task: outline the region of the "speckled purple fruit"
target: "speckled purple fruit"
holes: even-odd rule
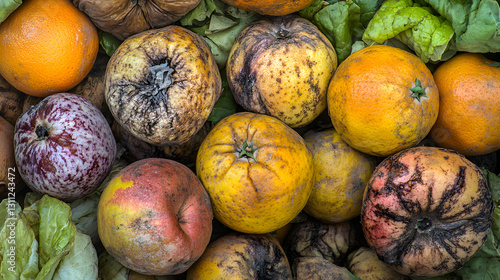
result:
[[[78,95],[69,93],[58,93],[47,97],[35,105],[26,110],[18,119],[15,128],[14,144],[16,160],[21,177],[32,190],[64,200],[69,201],[82,197],[96,190],[110,171],[115,159],[117,147],[111,128],[100,110],[87,99]]]

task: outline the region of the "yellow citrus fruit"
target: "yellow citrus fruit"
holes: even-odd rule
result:
[[[328,90],[328,109],[333,125],[344,141],[352,147],[367,154],[379,156],[387,156],[399,151],[416,145],[426,136],[437,119],[439,108],[439,97],[437,88],[431,72],[422,60],[413,54],[398,48],[385,45],[374,45],[355,52],[348,57],[340,64],[330,82]]]
[[[259,279],[271,279],[275,280],[292,279],[292,272],[290,264],[284,251],[277,239],[268,234],[246,234],[234,232],[223,236],[210,243],[201,257],[187,270],[186,280],[213,279],[227,279],[236,280]]]
[[[433,74],[439,91],[440,99],[440,108],[437,120],[430,133],[430,137],[439,147],[451,148],[467,156],[473,156],[490,153],[500,149],[500,63],[489,60],[483,54],[461,53],[446,61],[439,66]]]
[[[81,82],[90,71],[97,56],[99,46],[97,29],[87,16],[75,7],[70,0],[25,0],[0,26],[0,74],[15,88],[29,95],[40,97],[45,97],[51,94],[69,90]]]
[[[342,140],[339,134],[333,129],[329,129],[324,131],[314,132],[304,136],[307,146],[313,154],[315,179],[314,180],[314,186],[308,201],[304,209],[305,212],[321,221],[329,223],[336,223],[346,221],[360,215],[364,189],[374,170],[377,164],[376,158],[367,154],[355,150]]]
[[[274,117],[261,114],[246,112],[240,112],[227,117],[216,124],[206,137],[199,148],[196,163],[196,172],[209,194],[211,199],[215,217],[222,223],[233,230],[246,233],[268,233],[276,230],[286,225],[303,209],[310,195],[313,184],[313,161],[311,153],[300,135],[281,121]]]

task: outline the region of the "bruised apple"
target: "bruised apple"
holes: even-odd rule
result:
[[[101,111],[88,99],[72,93],[58,93],[47,97],[28,109],[18,118],[15,128],[14,140],[15,158],[21,177],[30,188],[37,192],[50,195],[56,198],[68,201],[80,198],[96,190],[104,180],[112,168],[116,155],[117,147],[111,128]]]
[[[175,161],[163,158],[147,158],[132,163],[120,171],[109,183],[104,190],[99,201],[97,222],[99,236],[104,247],[108,253],[124,266],[134,271],[147,275],[170,275],[183,273],[200,257],[209,243],[212,232],[212,220],[213,216],[210,199],[203,186],[194,173],[184,165]]]
[[[457,152],[441,148],[420,146],[404,150],[385,159],[376,168],[366,188],[362,204],[361,221],[364,234],[368,243],[377,253],[379,258],[401,274],[413,277],[431,277],[443,275],[458,269],[463,266],[485,241],[492,224],[493,201],[486,179],[479,168]]]

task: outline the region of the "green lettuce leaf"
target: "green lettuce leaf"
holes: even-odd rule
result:
[[[189,29],[202,37],[207,42],[220,69],[225,67],[228,57],[229,52],[233,44],[235,39],[242,30],[251,22],[259,18],[260,15],[237,8],[224,3],[220,0],[202,0],[200,4],[181,18],[179,22],[181,26]]]
[[[468,1],[456,0],[421,0],[429,5],[452,24],[455,34],[455,44],[458,51],[485,53],[490,52],[500,52],[500,11],[499,2],[494,0],[472,0]]]
[[[3,0],[1,1],[0,2],[0,23],[1,23],[14,11],[22,4],[22,0]]]
[[[0,257],[1,261],[0,266],[0,279],[35,279],[39,271],[38,262],[38,243],[35,236],[35,232],[30,227],[26,218],[22,215],[20,206],[14,200],[4,199],[0,204],[0,223],[1,227],[0,232]]]
[[[79,231],[76,231],[74,244],[68,254],[63,257],[52,279],[53,280],[65,280],[70,279],[75,280],[98,279],[98,258],[96,250],[92,243],[91,237]]]
[[[299,11],[299,15],[309,20],[318,27],[318,28],[331,42],[336,52],[339,63],[349,56],[353,51],[353,45],[362,38],[363,33],[367,25],[374,15],[380,5],[381,1],[364,1],[360,0],[344,1],[328,1],[316,0],[308,7]]]
[[[384,2],[380,8],[369,23],[363,35],[363,40],[367,45],[382,44],[391,38],[395,38],[402,42],[415,52],[425,63],[430,62],[436,62],[449,59],[456,53],[452,40],[454,35],[454,31],[450,22],[438,14],[434,14],[431,8],[414,3],[412,0],[389,0]]]

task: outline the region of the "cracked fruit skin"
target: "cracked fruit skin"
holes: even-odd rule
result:
[[[380,259],[402,274],[415,277],[431,277],[443,275],[461,268],[482,245],[485,241],[492,224],[493,203],[491,194],[485,178],[481,170],[462,155],[452,150],[440,148],[419,146],[407,149],[387,158],[378,165],[369,182],[365,192],[361,214],[361,221],[364,234],[368,243],[377,253]]]
[[[274,116],[292,127],[302,127],[314,121],[327,107],[327,91],[330,80],[337,67],[337,58],[335,50],[325,35],[313,24],[307,20],[298,16],[290,16],[264,18],[250,23],[237,37],[230,51],[226,67],[228,82],[236,102],[247,111]]]
[[[212,232],[212,222],[213,216],[209,197],[199,180],[191,170],[184,165],[172,160],[161,158],[147,158],[132,163],[120,171],[108,184],[102,194],[98,206],[97,226],[100,239],[107,252],[124,266],[139,273],[150,275],[166,275],[183,273],[200,257],[209,243]]]
[[[437,87],[430,71],[421,59],[411,53],[398,48],[385,45],[374,45],[355,52],[348,57],[340,64],[330,82],[328,89],[328,110],[333,125],[344,141],[355,149],[371,155],[383,157],[390,155],[407,148],[415,146],[427,135],[438,117],[439,105],[439,97]]]
[[[292,274],[289,262],[278,240],[273,237],[269,234],[253,234],[231,233],[217,239],[209,245],[201,257],[187,272],[187,280],[210,279],[264,279],[283,280],[292,279]]]
[[[185,28],[173,24],[163,28],[147,30],[127,38],[112,55],[108,63],[105,75],[105,93],[106,101],[115,120],[125,129],[141,140],[157,146],[182,144],[190,140],[201,128],[208,118],[222,90],[222,84],[219,69],[208,45],[200,36]]]
[[[247,112],[242,112],[228,116],[215,125],[199,147],[196,164],[196,173],[209,193],[212,203],[215,217],[226,226],[237,231],[247,233],[268,233],[276,230],[288,224],[304,207],[312,190],[313,184],[313,165],[312,156],[303,139],[298,133],[276,118],[266,115]]]

